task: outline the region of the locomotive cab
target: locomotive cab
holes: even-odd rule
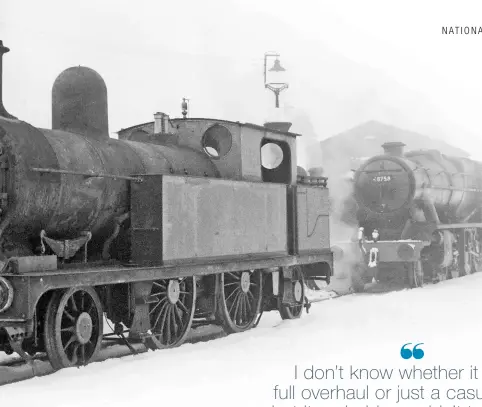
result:
[[[299,134],[288,132],[289,127],[285,125],[282,130],[278,127],[268,123],[263,126],[249,123],[232,122],[218,119],[200,118],[180,118],[172,119],[162,113],[156,113],[155,117],[161,116],[169,123],[161,133],[161,125],[156,125],[156,121],[142,124],[118,131],[119,140],[138,141],[145,143],[165,145],[175,145],[197,151],[209,159],[216,168],[220,177],[235,180],[281,183],[295,186],[297,178],[296,155],[296,138]]]

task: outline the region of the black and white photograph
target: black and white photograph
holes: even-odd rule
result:
[[[482,407],[482,113],[482,2],[475,0],[257,0],[81,0],[0,0],[0,405],[44,407],[111,406],[232,407]]]

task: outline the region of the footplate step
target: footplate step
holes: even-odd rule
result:
[[[23,330],[16,328],[5,328],[8,335],[9,343],[13,351],[17,353],[32,369],[33,374],[36,374],[35,370],[34,361],[33,357],[28,354],[22,347],[23,342],[23,338],[25,333]]]

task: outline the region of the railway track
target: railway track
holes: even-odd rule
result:
[[[36,377],[45,376],[56,372],[51,366],[45,354],[39,354],[33,357],[31,365],[27,364],[20,356],[13,356],[0,363],[0,386],[27,380]],[[99,355],[93,363],[97,363],[106,360],[147,353],[148,349],[142,343],[131,344],[134,352],[120,340],[105,340]],[[185,343],[193,344],[199,342],[205,342],[226,336],[223,330],[218,327],[208,326],[210,327],[202,327],[194,329],[188,338]]]

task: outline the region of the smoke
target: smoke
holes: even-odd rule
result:
[[[305,147],[304,155],[307,160],[307,170],[310,171],[321,167],[323,176],[328,177],[328,183],[330,198],[330,239],[332,248],[334,255],[334,275],[338,278],[346,278],[350,276],[353,269],[353,265],[360,260],[360,254],[356,238],[357,234],[356,211],[356,204],[354,198],[353,173],[352,168],[354,161],[342,151],[338,151],[336,157],[331,157],[323,154],[320,141]]]
[[[328,178],[328,185],[330,193],[332,229],[332,238],[336,240],[347,239],[347,231],[356,231],[356,219],[355,221],[356,210],[354,198],[353,177],[352,165],[353,161],[350,157],[345,156],[342,152],[334,158],[324,156],[321,148],[321,144],[318,142],[308,146],[305,151],[305,155],[308,164],[306,169],[310,172],[321,167],[322,175]]]
[[[313,171],[313,175],[318,175],[321,167],[321,175],[328,177],[328,185],[330,197],[330,236],[331,246],[334,256],[334,278],[328,289],[336,289],[337,280],[347,279],[343,282],[338,282],[346,289],[347,282],[351,285],[351,274],[354,264],[360,262],[360,253],[356,239],[357,234],[356,205],[353,192],[352,169],[357,169],[348,148],[343,152],[343,148],[331,149],[336,151],[332,156],[328,150],[322,152],[321,141],[322,137],[315,129],[308,114],[299,110],[292,119],[293,131],[303,135],[297,139],[297,163],[308,172],[317,169],[318,171]]]

